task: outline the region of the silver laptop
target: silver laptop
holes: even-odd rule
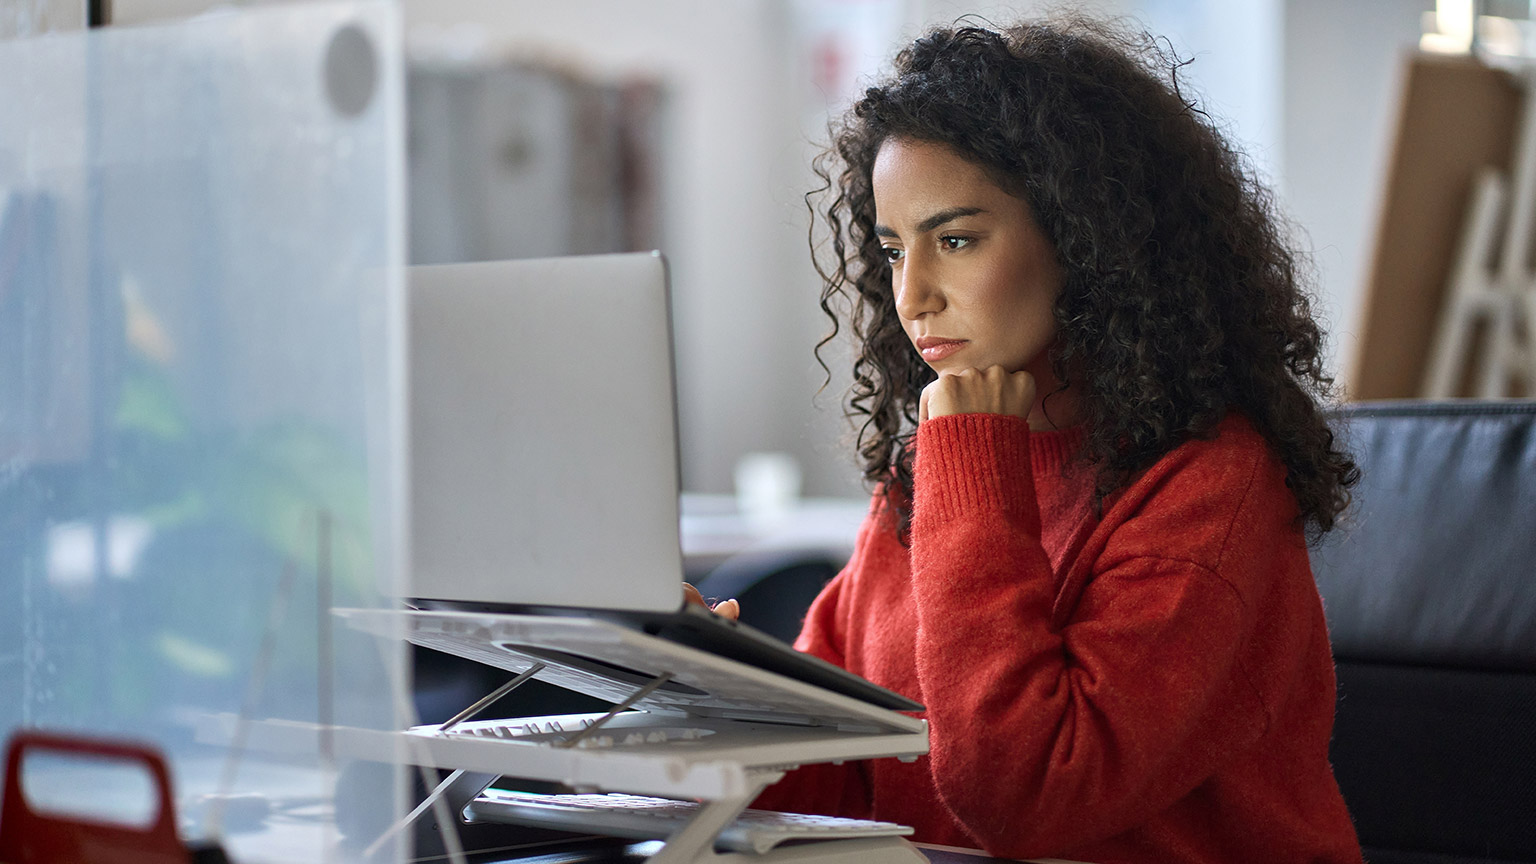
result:
[[[595,616],[897,710],[920,710],[921,706],[751,628],[683,602],[678,509],[679,476],[674,374],[667,267],[659,252],[412,267],[409,276],[409,332],[411,507],[409,598],[418,608]]]
[[[674,611],[683,603],[677,495],[678,475],[666,267],[658,253],[427,266],[410,268],[410,337],[412,594],[420,598],[646,611]]]

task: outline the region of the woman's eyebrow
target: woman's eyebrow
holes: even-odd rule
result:
[[[926,233],[935,229],[946,223],[955,219],[987,212],[983,208],[975,207],[956,207],[943,210],[928,217],[918,224],[918,233]]]
[[[974,207],[955,207],[942,210],[922,220],[917,227],[918,233],[927,233],[952,220],[964,217],[988,212],[984,208]],[[894,230],[887,226],[877,223],[874,227],[875,236],[894,238],[898,236]]]

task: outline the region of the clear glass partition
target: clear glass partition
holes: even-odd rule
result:
[[[146,741],[169,756],[184,838],[217,834],[236,861],[390,860],[397,852],[377,838],[400,812],[388,737],[347,733],[398,729],[407,714],[401,649],[349,631],[329,610],[388,604],[402,557],[403,395],[400,391],[403,239],[403,120],[398,9],[386,1],[276,5],[215,13],[174,25],[0,41],[0,734],[30,728]],[[93,791],[40,760],[27,795],[81,797]]]

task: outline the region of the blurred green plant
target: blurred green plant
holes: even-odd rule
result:
[[[218,428],[194,415],[164,359],[133,340],[133,328],[150,312],[141,301],[129,304],[129,340],[115,406],[110,413],[106,481],[68,484],[49,497],[49,523],[106,521],[98,540],[123,519],[148,530],[129,572],[112,572],[92,585],[93,604],[59,603],[54,627],[116,619],[123,643],[112,648],[104,670],[100,653],[86,641],[49,639],[49,702],[54,713],[86,716],[106,698],[113,718],[152,717],[194,706],[199,710],[236,710],[241,704],[265,628],[274,626],[277,638],[267,674],[268,708],[293,713],[296,693],[315,693],[319,639],[318,578],[328,573],[334,606],[368,605],[376,595],[365,444],[305,418],[280,419],[249,430]],[[285,570],[291,571],[288,596],[279,596]]]

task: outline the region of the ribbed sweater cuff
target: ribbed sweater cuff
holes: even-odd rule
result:
[[[1038,513],[1030,461],[1030,430],[1025,419],[997,414],[955,414],[931,419],[921,425],[917,434],[914,522],[944,521],[964,516],[993,512],[1024,521],[1027,527],[1038,529]]]

